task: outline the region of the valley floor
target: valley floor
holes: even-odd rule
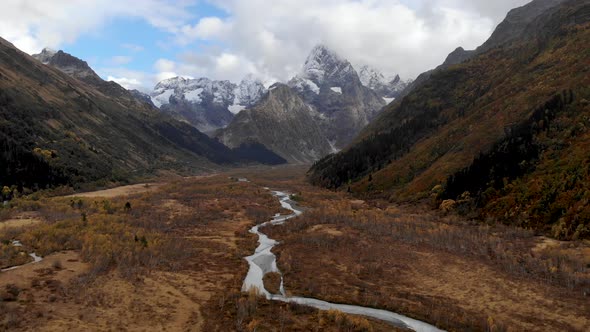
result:
[[[277,212],[287,213],[264,187],[290,192],[305,214],[281,226],[264,227],[261,231],[280,242],[274,251],[289,295],[306,296],[329,301],[387,309],[430,323],[447,330],[516,331],[587,331],[590,327],[590,244],[581,242],[559,242],[535,236],[527,231],[500,226],[489,226],[441,214],[425,206],[403,206],[380,202],[356,201],[345,193],[327,191],[309,186],[304,179],[305,169],[298,167],[241,170],[205,177],[158,181],[157,185],[141,185],[66,197],[17,200],[0,214],[0,269],[29,262],[32,251],[44,257],[43,261],[0,273],[0,330],[61,331],[65,330],[196,331],[389,331],[396,329],[382,322],[335,312],[322,312],[302,306],[268,301],[254,292],[242,293],[241,286],[249,266],[243,258],[255,252],[257,238],[247,231],[254,225],[268,220]],[[267,289],[277,288],[277,276],[266,277]],[[14,247],[12,240],[19,240],[23,247]]]

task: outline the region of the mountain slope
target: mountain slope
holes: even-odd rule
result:
[[[74,70],[71,77],[62,71],[63,67],[53,68],[51,64],[45,65],[20,51],[5,40],[0,39],[0,159],[2,167],[0,185],[13,185],[35,189],[62,184],[77,185],[83,182],[120,180],[161,169],[173,169],[185,171],[195,171],[212,168],[219,164],[229,165],[243,161],[232,151],[186,124],[177,121],[161,113],[115,83],[100,81],[90,74],[81,76]],[[72,59],[61,52],[61,57]]]
[[[302,100],[295,91],[283,84],[274,84],[261,102],[251,109],[245,110],[236,115],[231,124],[218,135],[219,139],[229,147],[237,147],[249,142],[259,142],[285,159],[292,163],[310,163],[332,152],[332,147],[317,124],[319,115],[314,113],[313,109]]]
[[[482,45],[475,50],[466,50],[460,47],[448,55],[443,64],[418,76],[415,81],[410,83],[403,92],[399,93],[401,97],[405,96],[425,82],[432,74],[468,60],[477,55],[494,48],[506,45],[525,37],[527,27],[538,17],[549,10],[556,9],[558,5],[566,0],[535,0],[521,7],[511,10],[503,21],[497,27],[490,38]]]
[[[524,16],[529,22],[516,38],[510,33],[508,40],[494,40],[496,46],[474,56],[471,60],[439,70],[402,100],[389,106],[363,134],[357,143],[341,153],[321,160],[309,171],[312,183],[334,188],[353,181],[352,190],[360,194],[384,196],[392,200],[401,200],[429,197],[434,187],[440,198],[462,199],[476,205],[485,216],[540,229],[560,238],[590,237],[587,213],[590,209],[586,196],[590,189],[587,154],[582,153],[587,148],[590,89],[589,49],[579,47],[590,42],[590,4],[586,1],[558,1],[557,7],[542,7],[548,2],[541,0],[524,7],[532,10]]]
[[[117,98],[119,103],[123,103],[128,107],[137,107],[144,103],[143,97],[130,92],[115,82],[103,80],[86,62],[76,57],[61,50],[56,51],[46,48],[39,54],[32,55],[32,57],[40,61],[47,66],[58,69],[60,71],[89,85],[103,93],[104,95]]]

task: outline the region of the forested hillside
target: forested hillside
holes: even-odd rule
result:
[[[96,74],[78,77],[80,71],[75,71],[70,75],[60,67],[52,68],[50,62],[46,65],[22,52],[6,41],[0,38],[0,188],[6,186],[21,191],[25,188],[34,190],[61,185],[79,186],[88,182],[106,183],[110,181],[126,181],[133,177],[150,174],[163,169],[185,172],[202,172],[224,165],[228,166],[261,161],[273,164],[284,162],[280,157],[260,146],[246,146],[233,151],[187,124],[177,121],[136,98],[128,91],[113,82],[102,81]]]
[[[439,200],[452,199],[474,207],[485,216],[545,231],[559,238],[589,237],[590,185],[588,147],[590,116],[590,48],[582,46],[590,43],[590,3],[586,1],[565,1],[546,10],[547,1],[535,1],[527,9],[536,8],[534,19],[519,12],[507,18],[513,22],[520,17],[526,17],[528,23],[504,42],[494,40],[495,46],[465,62],[438,71],[401,101],[390,105],[353,145],[341,153],[324,158],[313,166],[308,175],[313,183],[331,188],[349,189],[359,195],[384,197],[394,201],[435,197]],[[502,23],[498,29],[505,29],[507,25]]]

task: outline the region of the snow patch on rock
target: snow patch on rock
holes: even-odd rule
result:
[[[341,94],[342,94],[342,88],[340,87],[331,87],[331,90],[336,93]]]
[[[174,90],[172,89],[167,89],[160,93],[161,94],[153,95],[152,94],[151,99],[155,106],[159,108],[166,104],[169,104],[170,100],[169,102],[170,97],[174,94]]]
[[[290,86],[300,92],[310,91],[316,94],[320,94],[320,90],[319,86],[312,81],[311,80],[300,77],[294,77],[290,82]]]
[[[236,114],[237,114],[242,111],[246,109],[246,106],[241,105],[237,105],[236,104],[228,106],[228,109],[231,113]]]
[[[198,88],[198,89],[186,92],[184,95],[186,100],[196,103],[200,103],[202,102],[201,93],[205,90],[202,88]]]

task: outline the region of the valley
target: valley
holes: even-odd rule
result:
[[[153,0],[140,3],[97,1],[85,5],[7,2],[0,13],[0,331],[292,331],[365,332],[382,331],[451,332],[590,331],[590,47],[590,0],[422,1],[280,1],[276,2]]]
[[[423,205],[409,206],[377,201],[357,201],[350,195],[311,187],[305,180],[305,167],[287,167],[237,170],[206,177],[167,179],[151,190],[126,196],[106,195],[102,192],[62,197],[17,200],[4,219],[29,210],[38,210],[42,223],[1,230],[3,267],[18,263],[19,252],[10,251],[10,240],[19,239],[25,251],[34,251],[43,256],[41,262],[1,273],[3,314],[0,320],[4,329],[51,331],[76,328],[99,329],[116,326],[124,330],[164,329],[201,331],[246,330],[316,330],[387,331],[398,328],[383,321],[331,311],[322,312],[295,304],[270,301],[253,290],[243,292],[243,282],[248,270],[247,257],[257,248],[258,237],[248,231],[253,225],[265,223],[277,213],[289,215],[269,189],[293,193],[289,197],[303,214],[279,225],[262,227],[261,231],[280,242],[272,251],[276,256],[287,296],[305,296],[332,302],[388,310],[427,322],[445,330],[532,330],[536,329],[584,331],[590,323],[587,295],[590,285],[588,270],[590,243],[552,241],[522,230],[507,227],[478,225],[459,217],[445,214]],[[263,287],[272,288],[266,279]]]

